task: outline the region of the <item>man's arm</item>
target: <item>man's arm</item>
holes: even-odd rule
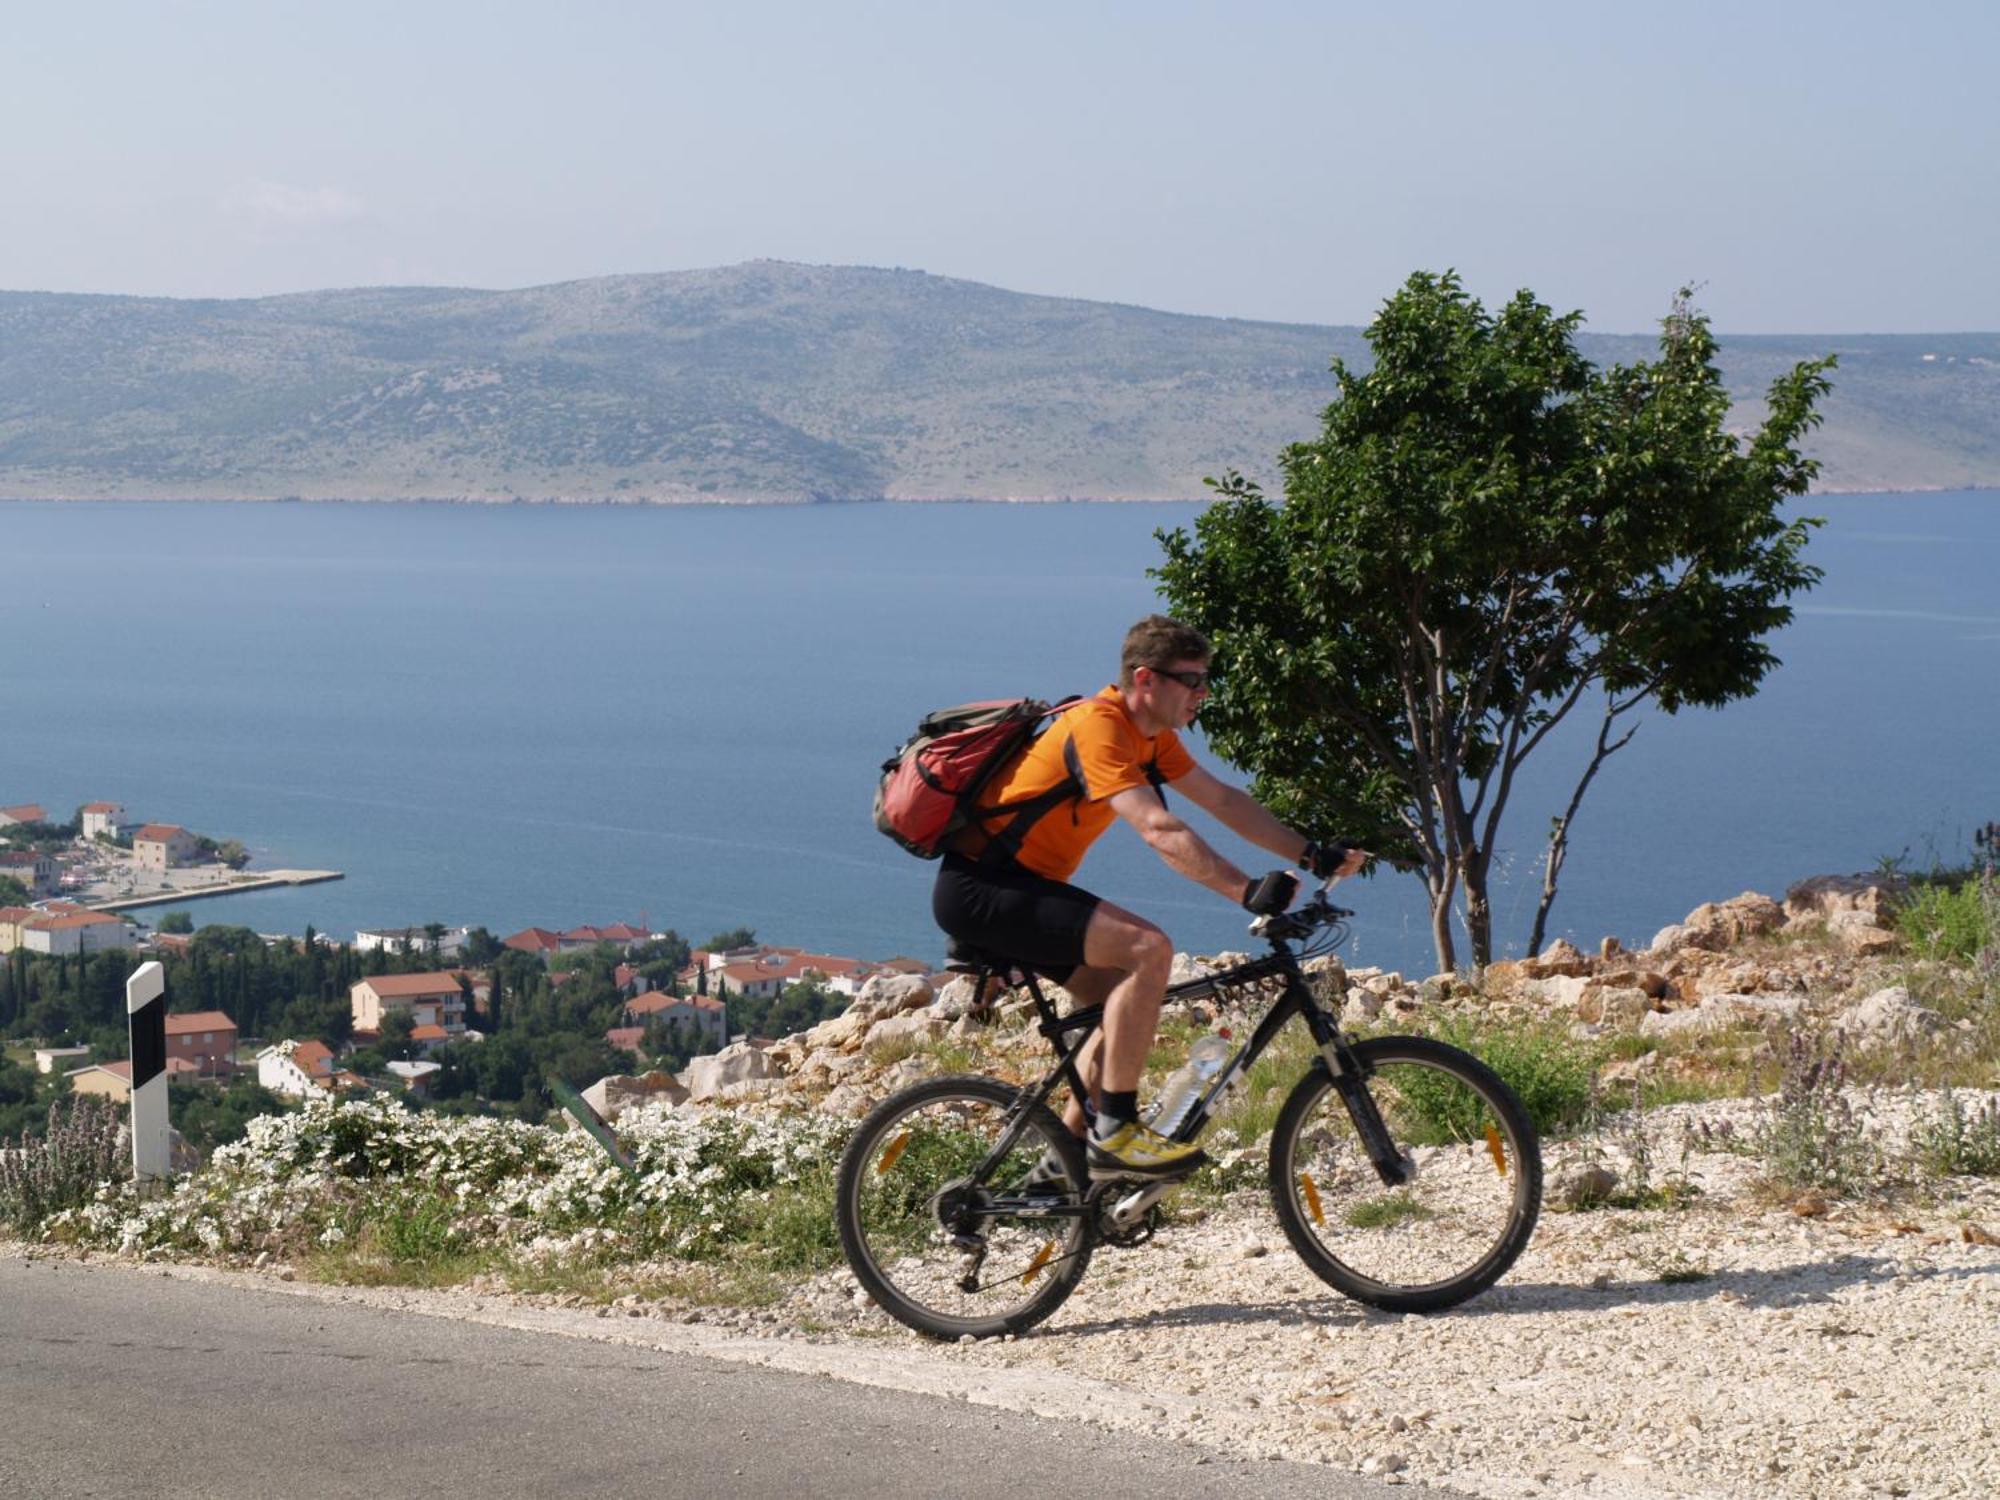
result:
[[[1235,902],[1241,902],[1250,882],[1248,875],[1213,849],[1168,808],[1163,805],[1150,786],[1136,786],[1109,797],[1108,805],[1136,831],[1173,870]],[[1295,849],[1303,842],[1294,838]]]
[[[1220,780],[1200,766],[1195,766],[1171,785],[1242,838],[1296,865],[1307,841],[1305,836],[1285,825],[1246,792]]]
[[[1239,836],[1292,864],[1300,864],[1308,842],[1306,836],[1284,824],[1242,789],[1221,781],[1198,764],[1170,784]],[[1342,875],[1357,873],[1368,857],[1364,850],[1351,850],[1339,869]]]

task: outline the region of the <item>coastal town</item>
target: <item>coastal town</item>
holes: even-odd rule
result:
[[[909,956],[867,960],[756,940],[746,928],[696,947],[674,933],[627,921],[561,927],[532,925],[502,937],[480,927],[433,922],[357,930],[345,943],[327,934],[257,934],[218,923],[198,929],[187,912],[170,911],[149,928],[128,911],[233,890],[247,859],[240,843],[213,840],[179,825],[130,820],[117,802],[90,802],[61,822],[36,802],[0,806],[0,1035],[15,1061],[72,1093],[129,1099],[133,1077],[117,1018],[82,1002],[91,961],[113,958],[118,982],[141,961],[157,958],[168,967],[167,1071],[173,1088],[231,1090],[252,1082],[265,1094],[244,1107],[379,1092],[421,1102],[447,1097],[462,1109],[539,1100],[540,1089],[516,1067],[495,1091],[480,1087],[486,1072],[470,1055],[508,1028],[570,1043],[553,1072],[575,1074],[574,1083],[651,1073],[678,1089],[720,1088],[728,1078],[704,1082],[695,1063],[729,1049],[753,1055],[790,1030],[842,1009],[876,976],[926,976],[932,966]],[[35,960],[54,961],[58,985],[73,967],[76,1005],[55,1005]],[[239,977],[257,967],[311,978],[262,984]],[[229,996],[267,988],[263,1003]],[[334,879],[336,872],[279,872]]]

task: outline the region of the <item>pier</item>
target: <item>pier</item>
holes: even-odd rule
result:
[[[90,903],[90,909],[108,913],[288,886],[297,886],[342,879],[345,872],[318,870],[274,870],[261,872],[245,877],[108,901]]]

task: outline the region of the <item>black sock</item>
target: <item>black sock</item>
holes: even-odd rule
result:
[[[1093,1132],[1100,1138],[1109,1136],[1121,1125],[1135,1121],[1138,1115],[1136,1090],[1121,1092],[1106,1090],[1102,1093]]]

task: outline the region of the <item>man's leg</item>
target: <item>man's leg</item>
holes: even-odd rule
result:
[[[1109,903],[1098,904],[1085,931],[1085,959],[1089,968],[1121,971],[1106,1001],[1098,1114],[1086,1147],[1092,1180],[1171,1179],[1183,1176],[1207,1159],[1196,1146],[1162,1138],[1139,1121],[1136,1092],[1154,1038],[1171,967],[1171,945],[1159,928]]]
[[[1085,963],[1090,969],[1120,972],[1107,997],[1100,1088],[1108,1093],[1136,1091],[1154,1038],[1172,963],[1172,945],[1159,927],[1109,902],[1099,902],[1085,931]]]
[[[1095,968],[1086,964],[1076,967],[1063,985],[1078,1010],[1105,1003],[1118,981],[1125,977],[1124,971],[1110,968]],[[1092,1033],[1077,1056],[1077,1066],[1095,1105],[1096,1097],[1101,1089],[1103,1034],[1101,1029]],[[1075,1136],[1083,1137],[1087,1129],[1087,1119],[1081,1098],[1071,1097],[1063,1113],[1064,1122]]]

